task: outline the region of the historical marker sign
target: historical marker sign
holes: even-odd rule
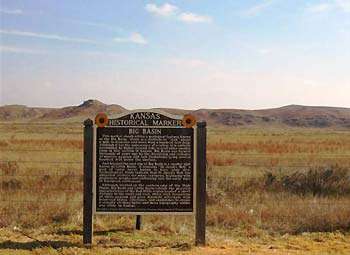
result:
[[[156,111],[141,110],[124,113],[112,119],[108,119],[107,114],[97,114],[94,125],[92,120],[88,119],[84,121],[84,196],[83,219],[83,244],[92,245],[93,227],[93,213],[100,214],[112,213],[127,214],[138,214],[136,228],[140,229],[141,219],[140,214],[195,214],[196,235],[195,240],[196,245],[205,245],[206,186],[206,122],[197,123],[192,115],[176,116]]]
[[[165,213],[190,214],[194,212],[195,198],[195,153],[195,119],[189,115],[183,118],[156,111],[136,111],[125,113],[113,119],[109,119],[103,114],[96,117],[95,139],[94,184],[94,213],[157,214]]]

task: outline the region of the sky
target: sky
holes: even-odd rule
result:
[[[193,0],[165,1],[161,0],[143,1],[101,0],[97,1],[73,0],[0,0],[0,105],[17,104],[32,106],[59,107],[79,104],[88,99],[96,99],[109,104],[119,104],[129,109],[160,107],[171,107],[191,109],[206,108],[233,108],[256,109],[276,107],[293,104],[350,107],[350,0]]]

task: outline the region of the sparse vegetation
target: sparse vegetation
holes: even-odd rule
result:
[[[295,172],[291,174],[278,176],[270,172],[265,173],[265,186],[269,191],[276,192],[286,191],[304,196],[308,195],[317,196],[335,196],[339,197],[349,195],[350,193],[350,171],[346,168],[341,168],[336,165],[323,168],[320,167],[316,168],[312,168],[305,173],[299,172]]]
[[[325,244],[335,236],[338,242],[343,244],[341,252],[349,250],[350,212],[350,140],[349,131],[343,131],[311,129],[236,129],[217,128],[208,130],[208,211],[207,215],[208,237],[213,254],[229,254],[236,251],[244,252],[244,245],[253,249],[253,243],[263,243],[259,249],[263,249],[270,245],[274,245],[283,252],[290,243],[302,249],[298,242],[301,233],[310,232],[310,243],[318,243],[311,238],[321,238]],[[17,247],[21,250],[36,250],[42,254],[56,254],[57,249],[67,249],[67,255],[77,250],[82,253],[88,251],[81,247],[82,207],[82,127],[78,125],[66,125],[61,123],[59,127],[50,125],[38,126],[34,124],[1,124],[0,152],[0,183],[1,187],[0,224],[0,252]],[[143,229],[140,233],[133,230],[134,218],[129,216],[99,216],[95,218],[96,242],[104,255],[110,249],[121,249],[119,254],[141,254],[143,249],[147,248],[150,254],[157,254],[162,247],[167,247],[165,254],[178,251],[188,254],[202,251],[193,247],[193,218],[188,216],[145,216],[143,220]],[[40,241],[30,240],[12,229],[16,226],[26,233],[30,233]],[[331,232],[335,234],[316,234],[319,232]],[[243,247],[237,247],[237,242],[243,243]],[[220,251],[219,246],[227,247]],[[53,239],[62,241],[55,243]],[[328,251],[326,246],[323,251]]]

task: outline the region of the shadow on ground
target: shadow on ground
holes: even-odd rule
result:
[[[93,235],[98,235],[96,236],[103,235],[107,235],[111,233],[124,232],[131,232],[135,230],[132,228],[115,228],[113,229],[97,231],[95,231],[94,230]],[[83,231],[81,230],[59,230],[55,232],[52,234],[61,235],[83,235]]]
[[[64,248],[79,247],[83,247],[82,245],[65,241],[40,241],[22,242],[7,241],[0,243],[0,250],[3,249],[12,249],[31,250],[41,248],[50,247],[55,249]]]
[[[81,244],[64,241],[40,241],[22,242],[7,241],[0,243],[0,250],[4,249],[17,250],[27,250],[31,251],[40,248],[50,248],[50,247],[54,249],[71,248],[75,247],[79,248],[83,248],[85,247]],[[156,242],[150,242],[149,244],[135,245],[112,245],[98,244],[96,245],[105,248],[138,249],[143,249],[161,247],[167,247],[173,249],[185,251],[191,249],[191,245],[187,243],[177,243],[170,246],[169,245]]]
[[[94,236],[101,236],[95,240],[93,246],[104,248],[136,249],[145,249],[152,248],[161,247],[183,251],[191,250],[192,245],[186,242],[173,242],[157,240],[153,239],[145,241],[137,240],[130,240],[133,242],[126,241],[118,237],[118,233],[123,232],[123,233],[137,231],[132,228],[127,228],[116,228],[105,230],[94,231]],[[68,248],[90,248],[83,245],[82,242],[73,242],[56,240],[54,241],[41,241],[31,237],[27,236],[33,240],[27,242],[23,242],[8,240],[0,242],[0,250],[26,250],[31,251],[36,249],[45,248],[61,249]],[[75,229],[71,230],[59,229],[51,233],[62,236],[77,235],[83,236],[83,230]],[[117,234],[115,235],[109,235],[111,234]]]

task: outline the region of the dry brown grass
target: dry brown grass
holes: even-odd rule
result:
[[[82,149],[82,142],[81,140],[61,139],[57,140],[53,139],[34,139],[36,140],[30,139],[11,139],[11,141],[8,141],[7,146],[12,146],[16,148],[22,148],[20,149],[31,148],[48,148],[46,149],[55,148],[75,149],[79,150]]]
[[[214,231],[239,231],[239,235],[248,238],[260,237],[262,232],[274,235],[289,233],[340,231],[346,232],[350,230],[350,197],[349,193],[350,145],[350,131],[314,130],[293,129],[289,130],[267,130],[209,129],[208,138],[208,208],[207,225]],[[46,126],[41,129],[32,126],[14,125],[11,130],[0,125],[0,130],[3,134],[0,140],[0,200],[0,227],[11,228],[15,226],[30,230],[45,225],[81,229],[82,221],[82,127],[61,126],[57,127]],[[172,237],[179,235],[189,238],[193,233],[193,217],[146,216],[143,220],[144,230]],[[133,228],[134,217],[108,216],[95,218],[95,229],[99,230],[124,227]],[[338,167],[329,168],[333,165]]]
[[[284,141],[275,141],[271,140],[252,142],[248,143],[236,142],[216,142],[208,145],[208,149],[211,151],[226,151],[242,153],[249,152],[253,151],[258,153],[273,154],[298,153],[319,153],[323,152],[332,153],[336,153],[345,149],[350,151],[350,147],[347,140],[343,141],[302,141],[291,138],[291,139]]]

